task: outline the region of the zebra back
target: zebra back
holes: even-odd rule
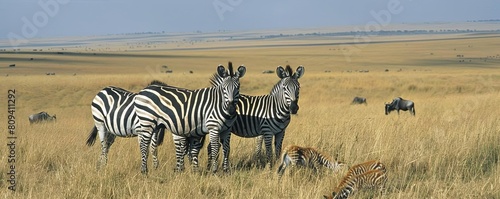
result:
[[[278,174],[282,175],[285,169],[288,165],[292,165],[309,166],[315,168],[314,165],[316,164],[324,166],[335,171],[341,168],[340,167],[346,165],[342,162],[330,160],[332,158],[324,154],[316,149],[311,147],[303,147],[295,145],[288,145],[285,149],[282,155],[282,161],[280,166],[278,170]]]
[[[371,170],[362,174],[343,179],[337,188],[332,194],[333,198],[336,199],[347,198],[351,195],[358,190],[362,188],[377,188],[382,191],[387,181],[387,176],[385,170]]]
[[[346,176],[354,176],[359,175],[371,170],[381,170],[385,172],[386,170],[386,168],[384,164],[377,160],[372,160],[351,166],[348,171]]]
[[[91,105],[93,117],[96,122],[103,123],[107,130],[111,133],[118,136],[124,137],[135,136],[135,125],[138,121],[134,109],[134,98],[137,94],[124,89],[112,86],[110,86],[105,88],[98,93],[93,100]]]
[[[150,128],[162,124],[173,133],[182,136],[189,136],[194,135],[199,136],[203,136],[207,133],[207,123],[212,120],[218,124],[211,124],[223,127],[230,127],[236,116],[236,104],[239,100],[240,96],[239,91],[239,78],[243,76],[245,69],[243,65],[237,70],[241,73],[236,73],[231,70],[227,73],[223,66],[219,65],[218,72],[212,76],[211,81],[220,83],[211,87],[192,90],[184,88],[175,87],[156,80],[152,82],[149,86],[139,92],[139,94],[136,98],[136,107],[139,117],[143,123],[142,125]],[[227,120],[230,124],[225,124]]]

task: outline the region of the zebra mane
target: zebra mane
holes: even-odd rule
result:
[[[224,80],[224,77],[219,75],[220,74],[216,72],[216,73],[213,74],[209,81],[212,86],[212,87],[216,87],[220,85],[221,85]]]
[[[211,87],[216,87],[220,85],[221,85],[224,80],[225,77],[229,76],[233,77],[237,74],[235,74],[233,69],[232,62],[228,62],[228,65],[229,75],[225,70],[224,75],[224,76],[219,75],[219,72],[214,73],[210,79],[210,84],[213,86]]]
[[[111,86],[107,87],[110,88],[116,92],[118,92],[124,95],[128,95],[127,96],[134,94],[134,93],[119,87]]]
[[[167,84],[158,80],[153,80],[153,82],[152,80],[148,86],[154,85],[163,86],[169,86]]]
[[[232,62],[228,62],[229,76],[233,77],[235,75],[233,69]]]
[[[288,74],[289,78],[290,77],[293,75],[293,71],[291,67],[289,66],[291,65],[286,65],[286,68],[285,69]]]
[[[281,78],[272,88],[270,92],[271,95],[275,93],[280,90],[280,87],[282,80]]]

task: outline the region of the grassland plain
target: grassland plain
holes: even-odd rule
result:
[[[319,198],[331,192],[345,171],[334,173],[321,168],[317,174],[305,169],[291,174],[287,173],[279,182],[275,169],[262,168],[251,159],[255,140],[231,136],[231,152],[232,174],[208,174],[204,166],[199,174],[188,169],[182,173],[174,172],[175,163],[174,148],[169,136],[159,149],[160,167],[156,170],[151,170],[149,176],[142,176],[139,171],[140,161],[137,138],[117,139],[110,151],[108,166],[96,172],[96,165],[101,146],[88,147],[84,144],[93,123],[89,104],[97,92],[105,86],[113,85],[137,92],[153,79],[159,79],[173,85],[189,88],[209,87],[208,79],[218,64],[231,60],[236,64],[245,63],[248,73],[241,81],[241,93],[255,95],[267,94],[278,79],[274,74],[260,74],[264,70],[273,70],[279,65],[305,66],[306,72],[301,80],[300,111],[292,119],[285,136],[284,145],[293,144],[315,147],[349,164],[353,164],[372,159],[379,159],[387,165],[389,179],[386,190],[382,196],[373,191],[359,191],[356,198],[500,198],[500,174],[499,160],[500,150],[500,108],[500,59],[493,58],[499,54],[497,37],[477,38],[466,34],[454,39],[429,41],[374,43],[365,46],[346,61],[344,55],[349,46],[330,46],[276,47],[192,50],[146,51],[93,54],[18,53],[0,53],[0,65],[7,65],[15,60],[17,67],[1,69],[0,83],[4,96],[0,103],[0,107],[6,107],[6,89],[16,89],[17,146],[16,153],[17,192],[7,190],[7,155],[0,156],[0,192],[3,198],[260,198]],[[384,115],[383,104],[398,96],[413,100],[416,105],[416,117],[406,112]],[[30,125],[27,119],[28,115],[43,110],[57,115],[57,122],[34,125]],[[354,96],[367,97],[368,105],[349,105]],[[200,154],[201,165],[206,165],[206,151]],[[167,65],[174,73],[163,73],[162,65]],[[8,154],[8,148],[2,143],[1,154]],[[0,114],[0,121],[7,121],[6,114]],[[55,76],[44,75],[48,71],[56,72]],[[5,133],[6,122],[0,128]],[[356,70],[370,70],[361,74]]]

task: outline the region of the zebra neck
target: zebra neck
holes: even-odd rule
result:
[[[274,110],[278,110],[278,113],[277,113],[280,117],[281,118],[289,118],[290,116],[290,106],[286,104],[286,100],[284,97],[284,96],[283,92],[276,92],[274,93],[269,95],[271,101],[276,105],[276,109]]]
[[[317,152],[312,155],[316,156],[317,163],[326,167],[330,169],[334,169],[335,167],[334,163],[330,160],[330,158],[319,152]]]

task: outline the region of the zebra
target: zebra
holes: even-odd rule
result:
[[[94,98],[91,105],[91,108],[94,121],[94,125],[89,134],[86,144],[89,146],[93,146],[97,136],[99,134],[102,147],[102,152],[97,164],[98,169],[102,166],[107,164],[107,155],[111,146],[114,142],[116,136],[121,137],[136,137],[137,135],[135,127],[138,122],[138,118],[134,109],[133,101],[136,94],[121,88],[112,86],[108,86],[101,90]],[[156,147],[162,144],[164,135],[164,128],[160,127],[154,130],[154,133],[157,138],[151,145],[153,158],[153,164],[156,169],[158,166],[157,152]]]
[[[364,173],[354,176],[349,177],[347,176],[343,178],[339,184],[332,193],[332,195],[328,196],[324,195],[324,198],[342,199],[346,199],[356,191],[362,188],[375,188],[379,189],[381,194],[383,192],[387,179],[386,170],[371,170]]]
[[[141,172],[147,174],[148,145],[151,141],[152,131],[159,125],[163,125],[175,135],[183,137],[200,138],[208,134],[213,148],[212,152],[210,156],[217,157],[218,155],[220,144],[219,140],[222,140],[224,157],[223,164],[223,169],[225,172],[229,171],[229,151],[230,129],[236,118],[236,103],[238,103],[240,97],[239,90],[240,84],[239,79],[244,76],[246,69],[242,64],[235,73],[233,70],[232,63],[228,63],[228,71],[221,65],[218,66],[217,71],[211,79],[212,87],[193,90],[175,87],[164,84],[154,84],[147,87],[139,92],[134,101],[135,106],[139,121],[136,127],[139,135],[140,149],[142,157]],[[216,172],[218,165],[215,157],[211,167],[212,172]],[[194,162],[197,165],[198,150],[193,152]],[[215,81],[222,82],[219,84],[214,84]]]
[[[308,147],[303,147],[295,145],[288,145],[284,150],[281,159],[282,160],[277,172],[280,178],[282,176],[285,170],[289,165],[294,166],[294,165],[307,166],[311,168],[316,172],[316,164],[324,166],[335,171],[337,171],[346,164],[340,161],[336,161],[331,160],[331,158],[314,148]]]
[[[281,79],[273,87],[269,95],[257,96],[241,95],[239,103],[237,105],[239,112],[231,129],[232,133],[240,137],[257,137],[257,140],[255,156],[259,156],[262,145],[262,140],[264,140],[267,154],[267,164],[272,169],[272,143],[273,135],[275,138],[275,150],[276,158],[280,157],[285,130],[290,122],[291,118],[290,114],[296,114],[299,108],[298,103],[300,86],[298,79],[303,76],[305,70],[303,66],[299,66],[294,73],[289,64],[285,68],[278,66],[276,70],[277,76]],[[210,143],[208,147],[208,155],[213,148]],[[210,156],[208,162],[211,162]]]
[[[377,160],[372,160],[368,161],[351,166],[348,170],[345,178],[349,178],[349,177],[358,175],[362,174],[371,170],[380,170],[385,172],[386,170],[386,168],[384,164]]]

